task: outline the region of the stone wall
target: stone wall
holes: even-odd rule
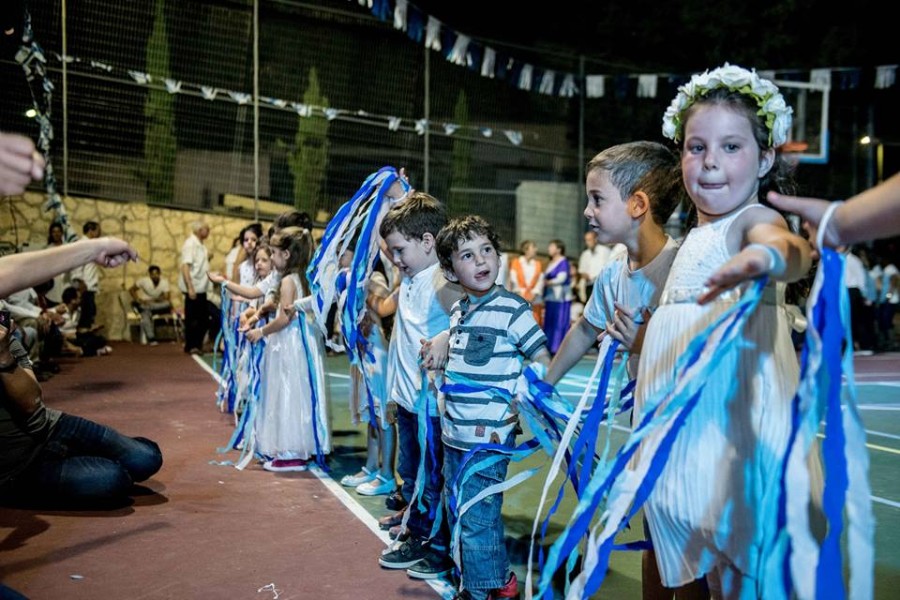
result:
[[[210,225],[210,235],[205,243],[211,254],[210,263],[212,270],[223,271],[225,257],[241,229],[252,221],[228,215],[220,215],[172,209],[138,203],[126,203],[78,198],[66,198],[65,204],[69,219],[76,233],[80,236],[84,222],[93,221],[100,223],[103,234],[122,238],[130,242],[138,251],[139,261],[121,268],[101,270],[101,289],[97,299],[98,312],[97,323],[105,326],[103,333],[110,340],[130,340],[130,333],[127,321],[130,299],[127,291],[135,280],[147,274],[147,268],[152,264],[160,265],[164,279],[168,280],[172,289],[172,300],[177,309],[184,305],[177,286],[181,245],[191,232],[191,222],[202,218]],[[48,229],[54,215],[41,209],[46,195],[29,193],[22,197],[6,198],[0,208],[0,239],[25,251],[41,249],[46,246]],[[262,220],[264,232],[272,220]],[[217,291],[209,295],[217,299]]]

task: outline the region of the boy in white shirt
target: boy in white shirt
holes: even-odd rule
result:
[[[445,208],[438,200],[423,192],[414,192],[404,201],[392,207],[381,221],[380,232],[389,253],[402,275],[401,285],[387,301],[395,301],[397,307],[388,355],[388,414],[395,412],[398,432],[398,474],[403,481],[403,496],[410,500],[405,519],[408,536],[400,545],[384,552],[378,561],[384,568],[407,569],[410,576],[425,579],[436,578],[453,570],[448,554],[449,534],[441,500],[443,452],[441,440],[441,422],[434,383],[427,377],[419,361],[419,351],[422,342],[449,328],[451,306],[463,296],[461,289],[446,280],[440,268],[435,245],[436,236],[447,220]],[[426,443],[424,481],[416,482],[422,451],[418,438],[422,424],[425,428]],[[417,483],[420,487],[424,510],[412,498]],[[432,531],[435,521],[440,526]]]

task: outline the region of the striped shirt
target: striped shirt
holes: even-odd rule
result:
[[[443,398],[442,439],[449,446],[465,450],[484,443],[503,443],[517,424],[518,412],[513,398],[525,358],[530,359],[547,346],[547,339],[535,320],[530,305],[519,296],[497,285],[489,294],[480,299],[464,298],[455,304],[450,315],[450,348],[445,377],[448,384],[469,383],[475,389],[464,391],[447,391]],[[487,387],[499,388],[506,393],[492,393]]]

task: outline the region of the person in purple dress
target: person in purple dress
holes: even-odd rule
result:
[[[550,241],[548,248],[549,261],[544,273],[544,317],[543,326],[548,342],[548,347],[551,354],[555,354],[566,334],[570,325],[571,293],[572,280],[570,274],[570,264],[565,254],[565,244],[561,240],[555,239]]]

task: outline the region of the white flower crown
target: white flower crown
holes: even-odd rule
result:
[[[677,95],[664,113],[662,131],[664,136],[676,142],[680,141],[683,135],[683,114],[686,109],[713,90],[719,88],[724,88],[750,96],[755,100],[759,108],[757,114],[765,117],[767,127],[769,131],[769,142],[771,146],[776,147],[786,144],[792,121],[792,108],[788,106],[775,84],[768,80],[760,78],[755,71],[725,63],[722,67],[693,76],[688,83],[679,87]]]

